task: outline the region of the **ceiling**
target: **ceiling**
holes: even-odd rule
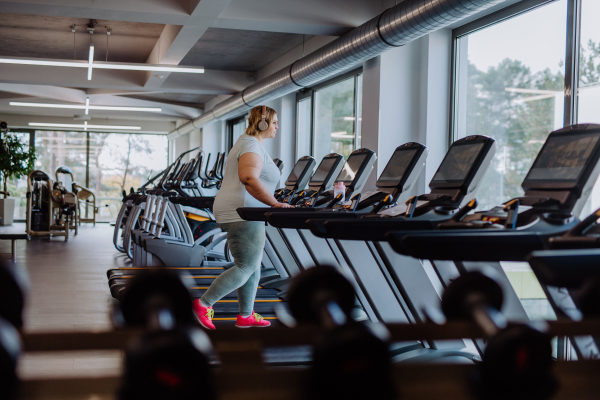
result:
[[[259,70],[298,46],[302,45],[304,40],[309,40],[314,35],[303,35],[299,34],[214,28],[209,28],[180,63],[185,65],[203,66],[208,69],[235,71],[246,71],[250,72]]]
[[[148,107],[162,107],[161,113],[91,111],[92,120],[153,120],[173,123],[179,120],[189,120],[202,114],[205,104],[218,95],[234,94],[251,84],[248,74],[260,70],[317,35],[338,36],[365,22],[393,4],[393,0],[124,0],[115,1],[79,0],[0,0],[0,57],[18,57],[69,60],[87,60],[91,41],[95,46],[95,61],[201,66],[206,68],[205,74],[158,73],[95,69],[92,80],[87,80],[86,69],[4,64],[0,65],[0,119],[26,121],[29,115],[37,120],[47,118],[73,124],[73,116],[83,113],[78,110],[20,107],[9,106],[10,101],[83,104],[88,97],[91,104]],[[94,35],[88,33],[88,26],[94,26]],[[75,25],[76,33],[71,32],[71,25]]]

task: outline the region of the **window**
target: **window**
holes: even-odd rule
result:
[[[360,147],[360,131],[362,100],[362,73],[360,69],[341,76],[307,91],[299,92],[297,96],[296,135],[296,156],[312,155],[318,162],[324,156],[332,152],[342,154],[347,158],[351,152]]]
[[[521,183],[549,133],[563,126],[566,34],[567,0],[560,0],[458,38],[456,42],[456,77],[454,131],[455,140],[470,135],[487,135],[497,140],[498,148],[494,161],[478,193],[479,209],[488,209],[509,199],[522,195]]]
[[[577,115],[577,119],[579,123],[600,123],[600,115],[598,112],[600,105],[600,27],[597,23],[597,19],[600,14],[600,3],[596,0],[582,0],[581,7],[580,39],[579,60]],[[582,216],[586,216],[596,209],[600,208],[600,185],[596,183],[589,200],[582,212]]]
[[[308,155],[312,155],[312,137],[311,133],[312,121],[312,93],[308,96],[297,101],[296,120],[296,159]]]
[[[167,136],[157,135],[102,133],[89,132],[89,179],[88,188],[95,192],[97,204],[100,208],[97,221],[111,221],[115,219],[121,207],[123,191],[129,192],[131,188],[137,189],[147,181],[148,177],[162,171],[167,165]]]
[[[247,127],[247,120],[248,116],[244,115],[231,120],[227,120],[228,140],[228,149],[231,149],[236,142],[240,136],[244,134]]]
[[[454,31],[455,41],[455,78],[453,129],[453,138],[457,139],[470,135],[487,135],[497,140],[498,150],[477,195],[480,210],[488,209],[509,199],[522,195],[521,183],[549,133],[564,126],[567,31],[567,0],[557,0],[534,8],[516,15],[508,15],[493,21],[493,25],[476,26],[477,20],[470,30],[461,28]],[[530,318],[535,319],[556,319],[555,315],[542,289],[527,263],[502,263],[503,268]]]
[[[72,170],[76,182],[92,190],[96,196],[96,204],[99,208],[99,213],[96,217],[98,222],[108,222],[114,220],[120,210],[123,190],[128,192],[132,186],[136,190],[146,181],[149,175],[154,174],[167,167],[167,136],[160,135],[51,131],[35,131],[35,146],[38,156],[36,168],[47,173],[55,180],[54,172],[58,166],[64,165]],[[24,205],[22,212],[15,216],[25,215]]]

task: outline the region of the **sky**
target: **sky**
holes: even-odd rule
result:
[[[559,72],[559,61],[564,61],[566,48],[566,30],[567,0],[560,0],[468,36],[469,59],[481,70],[486,70],[492,66],[497,66],[503,59],[508,58],[522,61],[526,65],[530,67],[533,73],[549,68],[554,72]],[[600,15],[600,0],[582,0],[582,14],[581,39],[583,45],[591,38],[596,42],[600,42],[600,24],[596,23]]]

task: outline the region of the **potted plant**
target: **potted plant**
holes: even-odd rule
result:
[[[10,195],[8,191],[8,181],[15,178],[18,179],[29,174],[34,168],[34,164],[37,157],[35,150],[29,148],[21,142],[17,136],[6,132],[0,143],[0,171],[2,175],[3,185],[3,198],[0,198],[0,218],[2,218],[1,225],[11,225],[13,221],[15,202],[15,198],[8,198]]]

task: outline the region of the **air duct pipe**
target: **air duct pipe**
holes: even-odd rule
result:
[[[406,0],[365,23],[314,52],[296,61],[292,64],[248,87],[243,91],[220,103],[199,117],[183,125],[168,134],[168,138],[172,139],[186,134],[211,122],[222,120],[241,113],[263,103],[296,91],[303,87],[308,87],[377,56],[392,48],[401,46],[502,2],[505,0]]]

